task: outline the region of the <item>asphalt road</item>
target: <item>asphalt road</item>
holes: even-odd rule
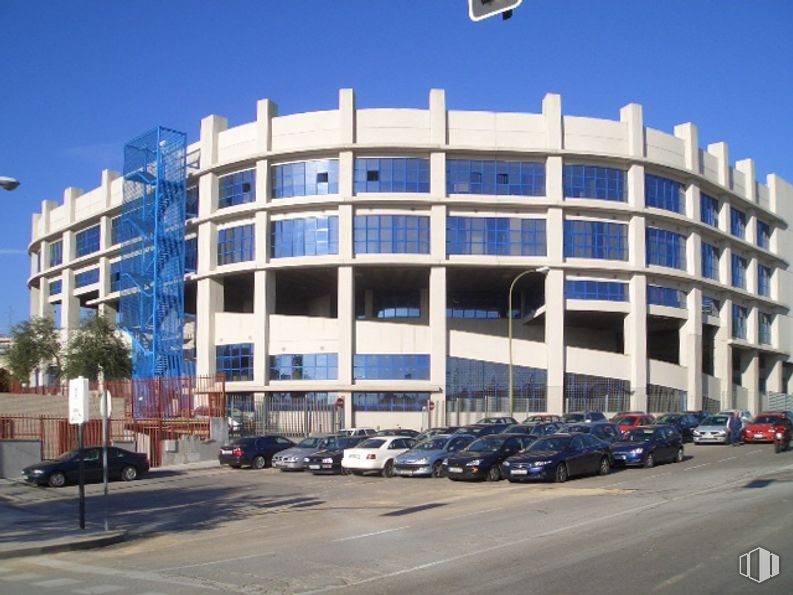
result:
[[[158,472],[131,484],[111,483],[110,527],[129,529],[133,535],[127,543],[105,549],[2,561],[0,565],[0,593],[318,593],[658,593],[793,593],[793,452],[776,455],[768,445],[733,447],[687,445],[687,459],[682,463],[614,472],[610,476],[575,479],[565,484],[456,483],[448,480],[365,477],[315,477],[306,474],[212,468],[182,472]],[[27,510],[74,516],[76,488],[58,490],[3,484],[0,496]],[[738,556],[760,545],[780,556],[781,575],[759,585],[738,575]],[[101,485],[88,487],[89,522],[101,523]]]

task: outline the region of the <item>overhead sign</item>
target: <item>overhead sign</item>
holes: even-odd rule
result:
[[[68,402],[69,420],[69,424],[82,424],[89,420],[89,379],[82,377],[69,380],[69,398]]]
[[[469,0],[469,16],[474,21],[478,21],[512,10],[521,4],[523,0]]]

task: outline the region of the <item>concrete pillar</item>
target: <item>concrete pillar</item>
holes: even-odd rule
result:
[[[200,170],[204,170],[218,164],[219,160],[219,149],[218,138],[219,134],[228,129],[228,120],[221,116],[215,115],[211,115],[201,119],[200,132]],[[200,196],[200,203],[204,203],[204,197]]]
[[[784,360],[779,356],[768,357],[768,373],[766,383],[766,389],[768,393],[777,392],[785,392],[785,389],[783,381],[783,374]]]
[[[634,165],[628,168],[626,183],[627,183],[627,203],[635,210],[643,210],[645,207],[645,169],[643,165]]]
[[[754,160],[750,159],[746,159],[735,162],[735,170],[743,173],[745,178],[744,191],[745,198],[751,202],[755,203],[757,202],[756,181],[756,169]]]
[[[340,204],[338,208],[338,237],[339,257],[342,262],[348,262],[352,260],[353,256],[353,228],[354,224],[353,209],[353,204]]]
[[[104,251],[108,249],[112,246],[111,229],[111,220],[109,216],[105,215],[100,218],[100,250]]]
[[[110,209],[112,205],[112,185],[114,181],[121,177],[121,173],[106,169],[101,172],[101,190],[103,197],[104,209]]]
[[[547,254],[547,262],[551,265],[561,265],[564,261],[564,221],[563,210],[560,208],[549,208],[547,212],[546,228]]]
[[[196,326],[196,375],[210,375],[216,373],[215,314],[223,309],[223,285],[213,278],[204,278],[197,281]],[[254,351],[254,359],[256,356],[256,351]]]
[[[106,297],[110,292],[110,261],[108,257],[104,256],[99,258],[99,281],[98,285],[99,291],[99,299]]]
[[[441,205],[432,205],[430,215],[430,252],[433,262],[444,262],[446,258],[446,232],[447,206]]]
[[[338,358],[338,379],[341,384],[350,385],[353,381],[353,357],[355,353],[355,295],[353,266],[339,266],[338,271],[338,322],[339,334],[338,343],[339,347]]]
[[[339,155],[339,196],[341,201],[351,201],[354,191],[354,157],[352,151],[341,151]]]
[[[213,173],[200,176],[198,184],[199,196],[199,218],[205,218],[210,216],[217,210],[218,206],[219,191],[218,176]]]
[[[620,122],[627,123],[628,131],[628,155],[632,157],[645,157],[645,146],[643,116],[643,109],[640,104],[632,103],[621,108],[620,113]]]
[[[564,202],[563,173],[563,160],[561,156],[552,156],[546,158],[546,196],[549,201],[560,203]]]
[[[695,287],[688,293],[686,303],[688,317],[682,328],[681,363],[687,368],[687,386],[688,398],[687,409],[692,410],[703,410],[703,395],[702,372],[703,365],[702,348],[702,291]]]
[[[430,144],[442,146],[447,145],[447,120],[445,90],[441,89],[432,89],[430,92],[429,102],[430,120]]]
[[[687,238],[686,245],[686,267],[689,274],[698,279],[702,277],[702,239],[700,234],[693,234]]]
[[[729,153],[727,143],[721,142],[717,143],[714,143],[707,146],[707,152],[717,158],[717,178],[719,184],[727,188],[731,188],[730,180]]]
[[[275,271],[257,270],[254,274],[254,340],[255,344],[254,351],[254,382],[258,385],[268,384],[269,380],[269,359],[270,317],[275,307]]]
[[[217,225],[213,222],[206,222],[198,225],[197,244],[197,274],[202,275],[208,274],[215,270],[217,263]]]
[[[264,267],[269,262],[270,256],[269,214],[269,211],[257,211],[255,215],[255,258],[257,267]]]
[[[278,115],[278,109],[277,104],[268,99],[262,99],[257,102],[257,116],[256,125],[257,149],[261,152],[270,152],[272,149],[272,119]]]
[[[746,276],[746,290],[751,293],[756,294],[758,286],[758,262],[756,258],[747,258],[748,264],[745,274]]]
[[[446,312],[447,297],[447,269],[443,266],[434,266],[430,268],[429,288],[430,292],[429,307],[429,319],[431,336],[430,371],[430,380],[432,384],[444,387],[442,394],[438,397],[434,397],[436,408],[445,424],[445,402],[447,398],[446,375],[448,348],[448,336]]]
[[[268,166],[268,159],[256,161],[256,179],[255,186],[256,202],[257,206],[265,206],[270,202],[272,194],[271,185],[271,178]]]
[[[356,102],[354,89],[340,89],[339,94],[339,119],[340,141],[341,145],[348,145],[356,143]]]
[[[724,300],[720,313],[720,324],[715,337],[714,354],[714,371],[715,375],[719,380],[721,388],[721,404],[723,408],[729,408],[732,397],[732,347],[730,343],[732,336],[732,300],[728,298]]]
[[[443,199],[446,195],[446,154],[443,152],[433,152],[430,156],[430,196],[434,199]]]
[[[648,369],[646,337],[647,333],[647,279],[645,275],[634,275],[629,284],[630,310],[625,320],[624,332],[626,353],[630,358],[630,368],[631,410],[647,410],[647,396],[646,389],[648,382]]]
[[[65,189],[63,197],[63,205],[67,214],[67,220],[68,224],[72,224],[76,222],[76,202],[79,197],[84,194],[84,190],[73,187],[69,187]]]
[[[546,147],[551,150],[559,150],[564,148],[563,143],[563,122],[561,96],[557,94],[550,93],[545,95],[542,102],[542,114],[545,120],[546,142]]]
[[[62,274],[62,324],[68,338],[69,331],[79,328],[80,322],[80,308],[79,299],[74,297],[75,283],[75,274],[71,269],[65,269]]]
[[[746,362],[745,371],[743,377],[743,383],[748,391],[748,408],[751,413],[756,415],[760,410],[760,394],[759,390],[760,372],[760,367],[759,354],[755,351],[746,354]]]
[[[646,222],[644,217],[640,215],[635,215],[631,217],[628,226],[628,239],[629,253],[628,257],[630,265],[637,269],[642,269],[646,268]]]
[[[674,127],[674,135],[684,141],[684,148],[686,167],[692,172],[697,173],[701,173],[700,156],[700,152],[698,140],[698,130],[695,124],[689,123],[684,123]]]
[[[732,283],[732,251],[731,246],[727,245],[721,250],[721,254],[719,264],[719,280],[730,287]]]
[[[686,188],[685,195],[685,213],[688,218],[697,221],[701,221],[701,193],[699,187],[694,185],[690,185]]]
[[[560,414],[564,412],[564,383],[566,363],[565,350],[564,316],[565,310],[564,286],[565,280],[564,269],[550,269],[545,278],[545,340],[547,356],[547,412]]]

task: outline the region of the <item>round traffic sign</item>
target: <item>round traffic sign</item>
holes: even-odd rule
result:
[[[428,407],[429,411],[433,411],[435,407],[435,403],[434,402],[430,400],[428,403]]]
[[[344,398],[342,397],[338,397],[335,404],[337,408],[342,408],[344,405]]]

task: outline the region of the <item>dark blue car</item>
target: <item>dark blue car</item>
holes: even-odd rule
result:
[[[630,466],[642,466],[649,468],[660,462],[679,462],[683,460],[684,451],[681,435],[672,426],[658,425],[647,425],[632,429],[622,434],[618,440],[611,445],[612,456],[615,464]]]
[[[552,480],[560,483],[575,475],[597,474],[606,475],[610,470],[610,459],[608,445],[589,434],[575,433],[571,434],[557,434],[539,439],[523,451],[506,459],[501,466],[502,475],[511,482],[537,480]]]
[[[568,425],[568,431],[590,434],[607,444],[611,444],[618,439],[622,432],[618,424],[611,422],[602,422],[582,423]]]
[[[693,442],[693,430],[700,424],[700,420],[693,415],[682,413],[668,413],[662,415],[657,418],[657,423],[671,426],[677,430],[681,435],[683,442]]]

